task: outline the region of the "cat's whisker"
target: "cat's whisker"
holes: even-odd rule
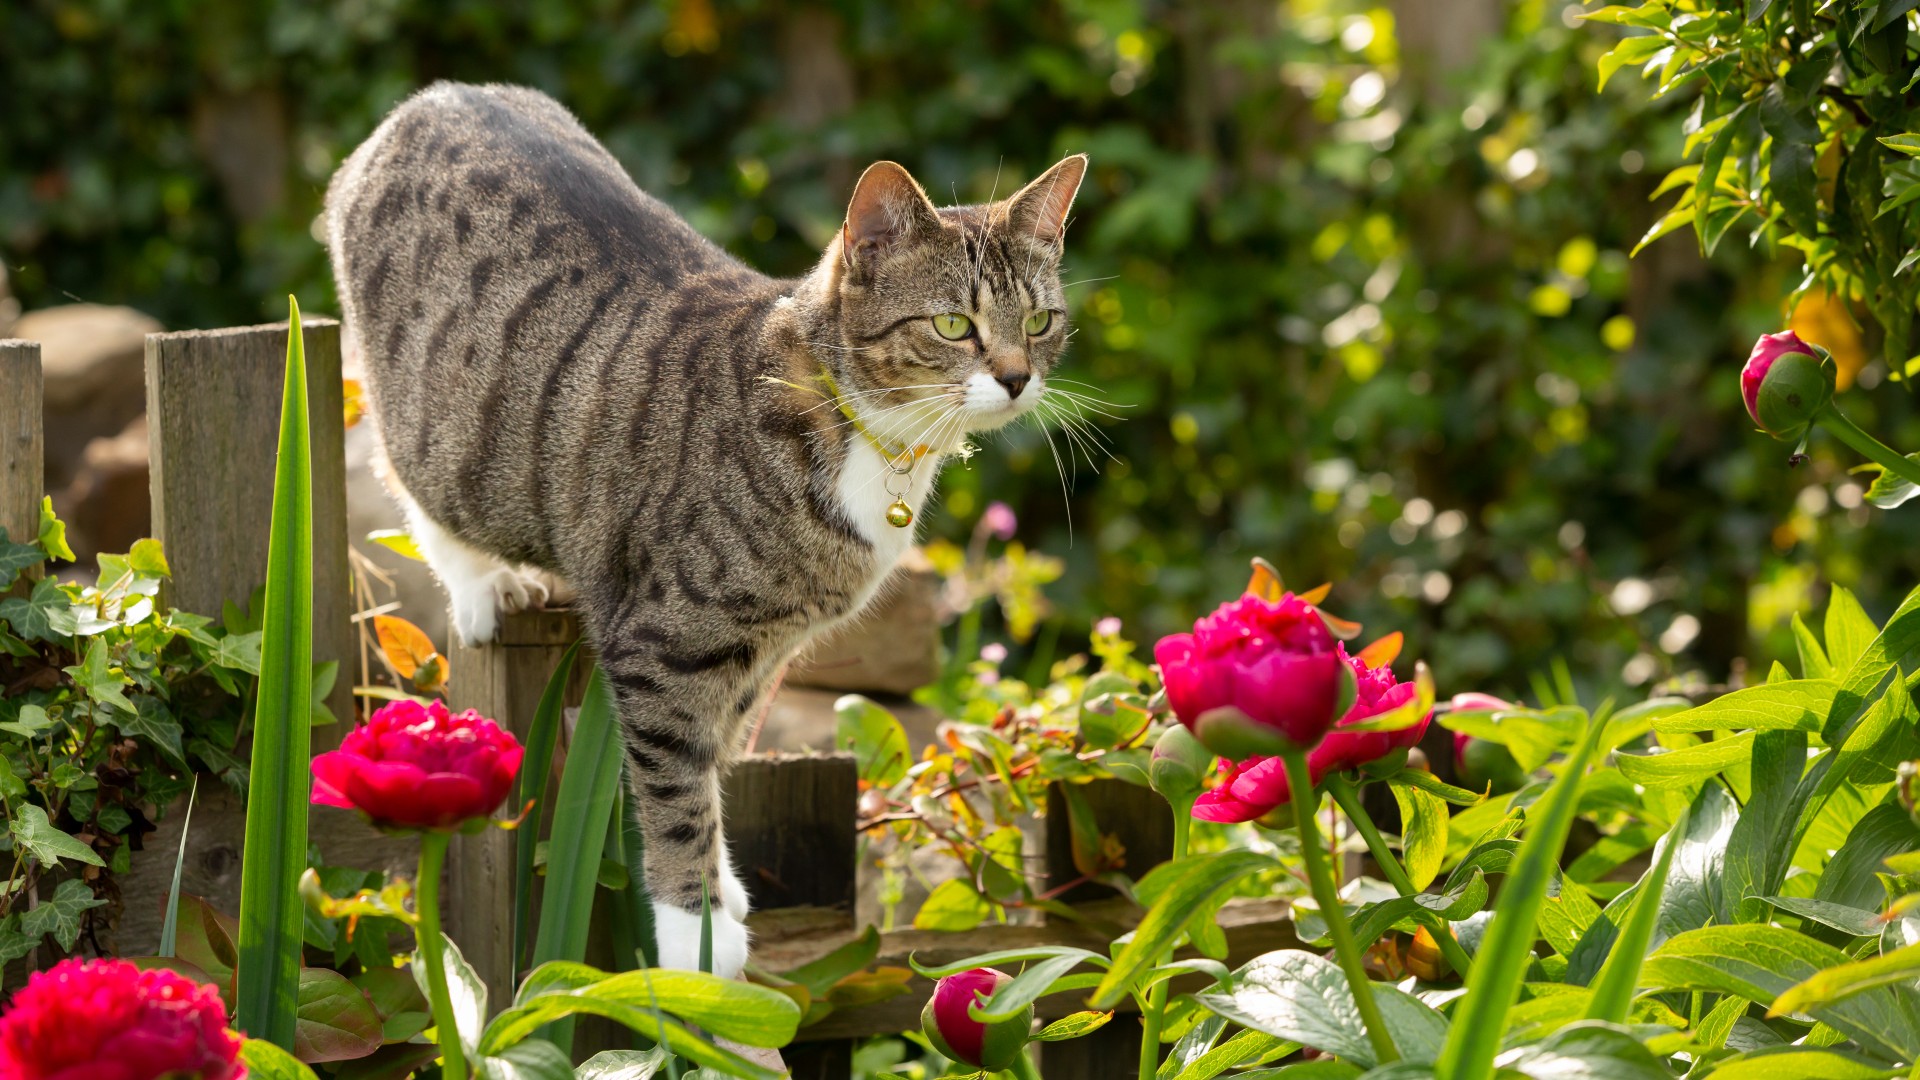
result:
[[[877,346],[866,346],[860,347],[839,345],[823,342],[806,341],[805,344],[816,347],[846,352],[868,351],[879,347]]]
[[[955,383],[934,383],[932,384],[913,384],[902,386],[881,387],[849,392],[844,390],[836,396],[826,397],[824,401],[803,411],[803,415],[828,407],[837,407],[843,403],[851,405],[861,399],[901,391],[927,389],[935,389],[947,392],[963,389],[965,384]]]
[[[1076,415],[1083,415],[1088,412],[1116,421],[1126,419],[1121,414],[1111,411],[1111,408],[1123,408],[1131,406],[1114,405],[1078,396],[1050,387],[1043,393],[1042,402],[1060,408],[1070,406],[1076,410]]]
[[[1121,275],[1110,275],[1106,276],[1080,279],[1070,282],[1065,282],[1061,283],[1060,288],[1065,289],[1080,285],[1100,282],[1114,280],[1118,279]]]

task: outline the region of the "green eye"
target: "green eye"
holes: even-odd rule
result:
[[[1029,315],[1024,324],[1025,332],[1030,336],[1040,336],[1048,330],[1052,321],[1052,312],[1047,310],[1038,310]]]
[[[945,339],[957,341],[965,338],[972,333],[972,324],[970,318],[957,313],[944,313],[932,317],[932,322],[938,334]]]

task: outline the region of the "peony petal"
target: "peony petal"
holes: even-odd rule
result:
[[[358,763],[366,760],[344,750],[325,752],[313,758],[311,768],[314,778],[311,800],[312,804],[352,809],[354,805],[346,794],[347,779]]]

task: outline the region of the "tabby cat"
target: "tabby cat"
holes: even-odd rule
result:
[[[1087,160],[1069,156],[1008,200],[939,210],[902,166],[880,161],[858,179],[842,228],[806,276],[777,280],[743,266],[634,184],[615,160],[561,105],[532,89],[440,83],[403,102],[340,168],[327,193],[326,228],[349,348],[363,358],[386,457],[385,474],[419,548],[449,594],[455,632],[468,643],[492,639],[499,612],[547,602],[569,587],[618,704],[664,964],[695,967],[704,882],[713,884],[715,969],[733,975],[747,958],[746,893],[731,868],[723,833],[720,777],[784,662],[808,641],[856,616],[890,574],[945,456],[1036,407],[1068,336],[1058,268],[1069,211]]]

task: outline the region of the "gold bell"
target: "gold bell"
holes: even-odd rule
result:
[[[887,508],[885,516],[888,524],[896,528],[906,528],[910,526],[915,518],[912,508],[903,500],[897,500]]]

